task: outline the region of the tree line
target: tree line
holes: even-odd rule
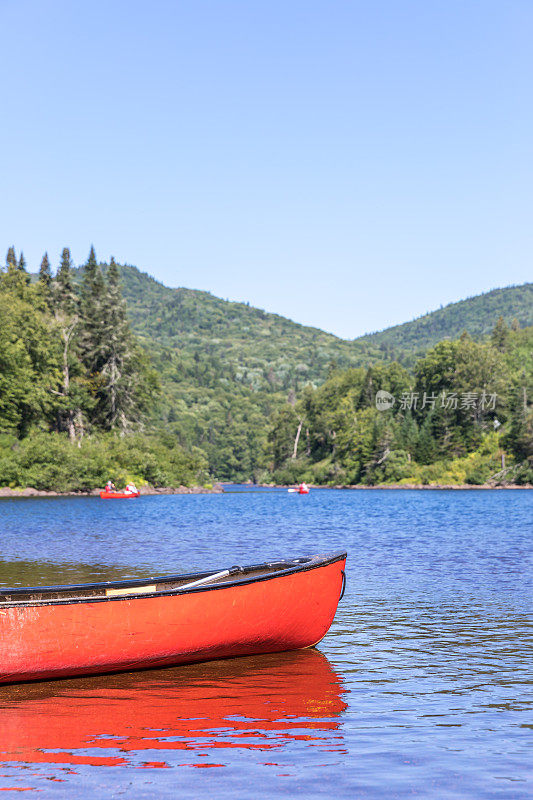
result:
[[[500,317],[488,341],[478,342],[465,333],[459,339],[441,341],[417,361],[413,373],[398,363],[375,363],[365,369],[333,370],[327,381],[318,388],[309,387],[276,413],[271,421],[269,436],[271,458],[270,467],[276,481],[290,483],[304,478],[310,482],[332,484],[422,483],[476,484],[533,483],[533,409],[531,403],[533,328],[520,329],[515,323],[508,327]],[[378,396],[385,398],[380,407]]]
[[[217,345],[216,331],[225,325],[222,311],[209,295],[205,300],[215,317],[201,342],[191,332],[200,299],[188,292],[161,299],[169,291],[152,281],[150,298],[145,298],[144,282],[135,295],[129,280],[140,274],[115,263],[99,264],[93,248],[81,270],[74,267],[69,249],[64,247],[55,270],[45,253],[37,275],[30,276],[24,257],[10,248],[0,274],[0,485],[61,489],[91,489],[108,479],[170,485],[219,479],[287,483],[303,480],[323,484],[532,482],[533,424],[531,407],[532,329],[499,320],[489,338],[478,342],[467,335],[437,343],[411,366],[367,353],[366,366],[349,367],[332,359],[326,381],[312,380],[299,351],[294,356],[299,379],[283,382],[272,369],[272,385],[254,384],[255,363],[240,371],[231,346],[247,341],[240,320],[231,322],[227,349]],[[133,336],[122,290],[143,300],[144,308],[134,298],[132,318],[166,319],[164,309],[172,304],[177,334],[161,344],[147,328]],[[265,359],[273,347],[279,359],[285,347],[280,339],[276,346],[266,344]],[[375,399],[381,391],[390,405],[378,406]],[[289,343],[293,328],[283,333]],[[262,360],[256,371],[265,372]]]
[[[159,381],[149,359],[131,330],[121,289],[119,271],[114,259],[102,269],[92,248],[80,276],[73,267],[70,249],[63,248],[57,270],[54,275],[47,253],[43,256],[36,282],[31,279],[22,252],[18,259],[13,246],[8,249],[5,267],[0,268],[0,484],[60,490],[93,489],[110,477],[121,483],[131,479],[163,486],[207,480],[206,461],[202,452],[182,449],[175,440],[154,429],[153,420],[160,393]]]
[[[158,380],[146,356],[132,334],[121,292],[118,269],[113,257],[104,274],[92,247],[83,270],[80,287],[76,286],[70,250],[63,248],[56,276],[52,274],[49,258],[46,252],[41,261],[37,282],[32,284],[22,253],[18,260],[12,246],[7,253],[5,269],[0,271],[0,294],[4,310],[1,317],[3,352],[2,376],[4,401],[0,410],[1,429],[15,429],[22,438],[33,424],[45,426],[51,431],[66,432],[71,441],[79,441],[85,433],[95,430],[125,432],[140,427],[158,391]]]

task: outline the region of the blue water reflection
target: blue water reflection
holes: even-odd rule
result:
[[[12,585],[63,582],[175,572],[348,548],[348,588],[330,633],[320,645],[321,654],[313,651],[122,676],[0,689],[0,788],[39,790],[39,797],[104,796],[175,797],[177,785],[184,796],[248,797],[255,796],[350,797],[523,798],[528,795],[529,762],[526,753],[532,704],[527,619],[531,598],[532,493],[527,491],[473,491],[314,490],[306,498],[272,491],[152,497],[121,503],[89,498],[0,500],[0,583]]]

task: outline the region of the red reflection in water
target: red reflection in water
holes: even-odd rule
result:
[[[146,769],[169,767],[165,761],[150,758],[147,751],[195,750],[202,756],[208,750],[230,748],[273,750],[296,740],[328,750],[341,748],[338,716],[347,707],[342,698],[344,691],[340,680],[325,657],[315,650],[229,660],[156,671],[0,687],[0,761],[70,765],[128,765],[140,758],[135,765]],[[224,765],[197,763],[197,767],[211,767]],[[96,756],[95,748],[105,752]]]

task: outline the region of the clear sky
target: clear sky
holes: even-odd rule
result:
[[[530,0],[148,0],[74,2],[67,0],[0,0],[2,121],[0,127],[0,247],[23,249],[30,268],[36,269],[45,248],[56,265],[62,246],[70,246],[76,263],[84,261],[93,242],[99,257],[134,264],[169,285],[204,289],[224,298],[241,300],[349,338],[407,320],[445,304],[488,289],[532,279],[533,159],[532,62],[533,4]]]

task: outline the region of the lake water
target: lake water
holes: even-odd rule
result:
[[[347,589],[330,632],[316,650],[222,661],[149,672],[0,687],[0,787],[15,798],[22,789],[44,798],[176,798],[322,797],[351,798],[523,798],[530,796],[532,701],[527,619],[531,598],[532,491],[472,491],[314,490],[305,498],[278,491],[148,497],[116,503],[95,498],[0,499],[0,583],[13,586],[58,583],[171,573],[348,549]]]

